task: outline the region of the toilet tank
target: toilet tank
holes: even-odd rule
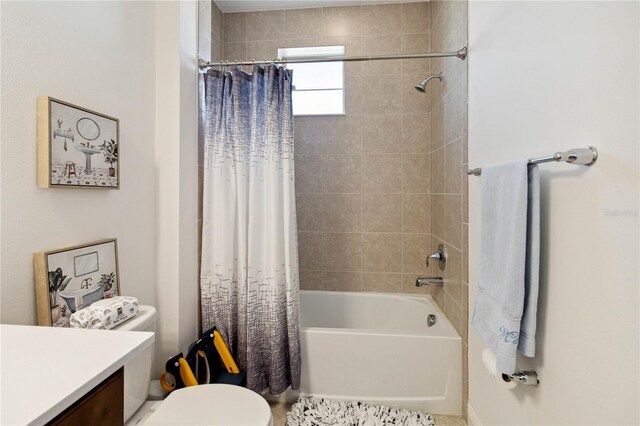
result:
[[[124,364],[124,423],[130,418],[146,400],[148,395],[154,356],[154,344],[153,344]],[[140,331],[155,332],[156,318],[157,320],[156,310],[153,306],[139,305],[139,312],[135,317],[126,321],[113,329],[121,331]]]

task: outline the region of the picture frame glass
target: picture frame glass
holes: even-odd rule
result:
[[[46,280],[48,295],[50,315],[50,325],[57,327],[69,327],[71,315],[77,311],[105,298],[109,298],[120,295],[117,253],[117,244],[114,239],[102,242],[44,253],[46,271],[35,271]]]
[[[50,174],[49,178],[51,186],[90,187],[113,189],[119,188],[119,120],[50,98],[49,103],[49,130]]]

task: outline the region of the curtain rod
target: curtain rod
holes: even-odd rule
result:
[[[456,57],[464,61],[467,56],[467,48],[465,47],[457,51],[451,52],[424,53],[412,54],[398,54],[382,55],[360,56],[332,56],[324,57],[304,58],[288,59],[276,58],[272,60],[267,60],[257,61],[253,60],[249,61],[228,61],[208,62],[201,59],[198,62],[200,69],[204,70],[213,67],[235,66],[258,65],[277,64],[300,63],[340,62],[353,62],[364,61],[387,60],[417,59],[422,58]]]

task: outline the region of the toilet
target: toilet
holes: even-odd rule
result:
[[[217,384],[207,384],[180,389],[172,392],[165,400],[160,402],[151,415],[144,420],[144,425],[176,425],[180,424],[222,426],[273,426],[273,421],[269,405],[259,394],[240,386]],[[154,354],[154,344],[125,364],[124,369],[124,424],[128,421],[148,398]],[[156,310],[153,306],[140,305],[138,315],[114,328],[114,330],[129,331],[146,331],[155,332]]]

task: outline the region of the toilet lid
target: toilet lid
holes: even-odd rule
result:
[[[267,426],[271,425],[271,412],[268,403],[258,394],[248,389],[239,386],[220,384],[207,384],[183,388],[172,392],[147,420],[144,425],[176,425]]]

